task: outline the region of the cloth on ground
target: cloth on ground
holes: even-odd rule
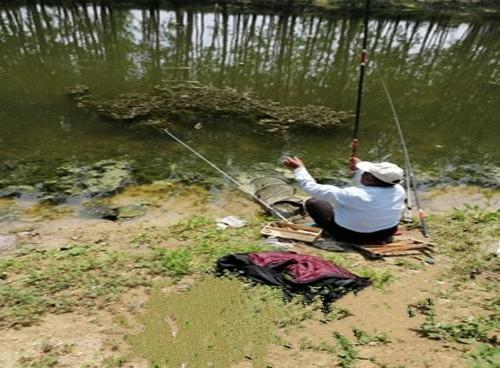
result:
[[[217,271],[222,274],[226,271],[237,272],[259,283],[282,287],[287,298],[296,293],[304,295],[307,301],[312,301],[315,296],[321,296],[324,311],[328,311],[331,303],[351,291],[355,293],[372,284],[369,279],[360,277],[337,265],[318,257],[291,252],[261,252],[259,253],[249,253],[231,254],[220,258],[217,262]]]

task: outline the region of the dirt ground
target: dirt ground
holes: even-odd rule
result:
[[[357,360],[352,366],[360,368],[377,367],[467,367],[463,356],[464,346],[457,343],[431,340],[420,336],[417,330],[425,318],[419,314],[410,319],[407,306],[429,298],[435,299],[435,307],[443,317],[458,318],[474,314],[477,308],[473,300],[484,291],[474,289],[473,283],[462,302],[450,302],[445,293],[452,286],[442,276],[449,267],[446,257],[438,253],[432,265],[415,259],[409,262],[400,258],[370,261],[357,254],[335,253],[339,258],[348,257],[354,266],[392,271],[395,280],[379,288],[372,287],[364,290],[357,295],[346,295],[335,306],[349,310],[350,317],[324,322],[314,319],[304,321],[301,326],[282,333],[281,342],[270,345],[268,356],[271,367],[338,367],[336,357],[328,352],[306,347],[334,343],[333,333],[338,332],[349,338],[353,339],[353,329],[363,330],[370,334],[385,334],[391,342],[385,343],[373,342],[357,346]],[[0,206],[16,207],[19,214],[16,219],[0,224],[0,236],[11,236],[12,242],[0,248],[0,257],[12,255],[17,245],[29,244],[41,249],[52,249],[75,243],[96,244],[119,249],[130,249],[130,244],[142,234],[163,229],[195,214],[216,218],[232,215],[245,218],[253,215],[259,208],[242,195],[234,192],[204,193],[200,190],[180,192],[173,195],[142,195],[133,190],[119,195],[113,200],[123,205],[147,199],[151,204],[143,217],[120,222],[82,218],[70,208],[50,216],[43,212],[30,213],[31,204],[3,201]],[[130,357],[130,348],[124,339],[125,335],[142,330],[136,318],[143,313],[148,295],[144,288],[135,288],[123,294],[119,300],[107,308],[90,312],[79,310],[70,313],[45,315],[39,323],[19,329],[5,328],[0,335],[0,368],[26,367],[148,367],[144,359]],[[500,207],[499,194],[476,189],[450,188],[424,194],[425,207],[433,212],[446,211],[466,205],[481,205],[496,209]],[[310,246],[298,245],[290,250],[311,253]],[[58,361],[42,360],[48,355],[56,356]],[[163,247],[176,247],[175,242],[164,242]],[[251,361],[241,363],[236,367],[251,367]],[[315,255],[329,252],[314,250]]]

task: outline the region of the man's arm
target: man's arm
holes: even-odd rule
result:
[[[305,167],[304,163],[298,157],[288,157],[283,162],[284,166],[294,169],[295,178],[301,188],[308,194],[315,197],[326,200],[335,204],[339,202],[339,197],[342,193],[344,189],[331,185],[326,185],[318,184],[315,180],[309,173]]]
[[[356,166],[360,161],[361,163],[361,159],[355,156],[351,156],[349,163],[350,168],[352,172],[356,172],[354,171],[358,170]]]

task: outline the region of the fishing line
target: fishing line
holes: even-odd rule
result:
[[[275,209],[271,206],[264,202],[243,185],[234,178],[225,172],[198,152],[172,133],[167,129],[163,129],[163,132],[170,136],[173,139],[190,151],[209,165],[229,180],[234,184],[241,190],[250,196],[259,203],[282,220],[288,223],[292,223],[282,215]]]
[[[408,194],[406,201],[407,208],[403,216],[403,220],[407,222],[412,222],[412,213],[413,205],[411,193],[412,193],[410,176],[411,168],[411,164],[407,148],[406,143],[395,107],[393,103],[392,98],[390,94],[386,84],[383,78],[379,76],[388,100],[390,105],[393,116],[400,140],[401,145],[403,152],[404,158],[404,162],[406,177],[407,178],[405,182],[406,190]]]
[[[399,119],[392,98],[385,82],[383,78],[379,76],[382,84],[390,106],[400,139],[403,152],[404,156],[405,166],[407,170],[407,181],[412,187],[418,212],[422,233],[425,237],[429,237],[428,230],[425,220],[425,214],[420,204],[419,196],[417,190],[410,159],[406,143]],[[411,210],[411,205],[407,204],[410,210]]]

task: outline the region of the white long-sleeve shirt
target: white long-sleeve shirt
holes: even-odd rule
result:
[[[331,203],[334,207],[335,222],[339,225],[350,230],[362,233],[369,233],[393,227],[398,224],[405,206],[404,202],[405,198],[405,189],[400,185],[395,185],[391,187],[387,187],[365,186],[361,184],[358,188],[353,186],[344,188],[331,185],[326,185],[318,184],[315,180],[304,167],[298,168],[294,171],[296,180],[301,188],[308,194],[317,198],[325,200]]]

